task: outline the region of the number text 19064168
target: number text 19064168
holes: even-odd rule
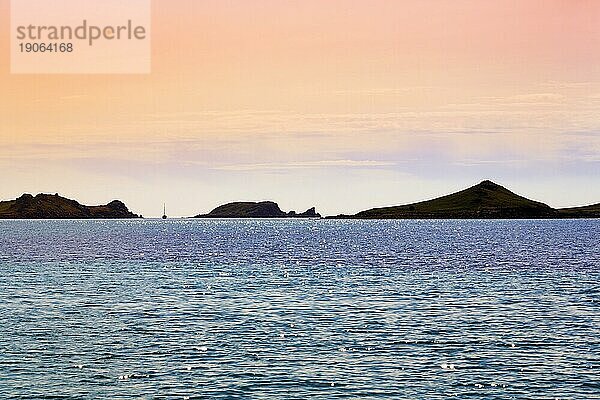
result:
[[[72,43],[19,43],[20,52],[25,53],[69,53],[73,52],[74,48]]]

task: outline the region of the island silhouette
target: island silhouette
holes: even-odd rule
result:
[[[600,204],[583,207],[563,209],[555,209],[541,202],[528,199],[513,192],[489,180],[486,180],[476,185],[455,193],[430,200],[404,205],[369,209],[353,215],[340,215],[329,218],[348,219],[502,219],[577,218],[600,218]]]
[[[410,204],[369,209],[352,215],[341,215],[327,217],[327,219],[551,219],[574,218],[600,218],[600,203],[587,206],[557,209],[538,201],[534,201],[514,193],[506,188],[489,180],[485,181],[461,191],[430,200]],[[119,219],[142,218],[129,210],[123,202],[115,200],[105,205],[95,206],[87,206],[58,195],[40,194],[36,196],[25,194],[15,200],[0,202],[0,219]],[[222,205],[205,214],[197,214],[194,218],[309,218],[318,219],[322,218],[313,206],[301,214],[294,211],[285,212],[281,210],[278,204],[272,201],[259,202],[233,202]]]
[[[270,201],[265,201],[261,202],[233,202],[217,207],[207,214],[196,215],[194,218],[321,218],[321,215],[317,213],[315,207],[313,207],[302,213],[297,213],[293,211],[286,212],[282,211],[277,203]]]
[[[28,194],[24,194],[15,200],[0,202],[0,219],[118,219],[141,218],[141,217],[129,211],[125,204],[119,200],[115,200],[105,205],[95,206],[89,206],[83,205],[76,201],[62,197],[57,194],[53,195],[47,194],[39,194],[35,196]]]

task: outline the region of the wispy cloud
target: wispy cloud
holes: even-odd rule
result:
[[[596,82],[573,82],[547,81],[549,82],[544,82],[539,85],[542,87],[557,89],[579,89],[593,87],[599,84]]]
[[[211,169],[229,171],[246,171],[269,170],[305,169],[308,168],[338,168],[342,167],[347,168],[367,168],[391,166],[396,165],[396,163],[383,161],[365,160],[322,160],[318,161],[287,162],[283,163],[266,163],[244,164],[225,165],[212,167]]]
[[[83,94],[73,94],[75,95],[71,95],[63,96],[59,97],[59,100],[67,101],[74,100],[79,100],[88,97],[87,95]]]
[[[436,86],[406,86],[408,87],[394,88],[366,88],[360,89],[338,90],[332,92],[333,94],[338,95],[367,95],[371,96],[382,95],[404,95],[408,93],[417,92],[427,92],[435,90],[440,88]]]

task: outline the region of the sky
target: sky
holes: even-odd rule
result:
[[[224,202],[274,200],[285,210],[303,211],[312,206],[325,215],[354,212],[378,206],[402,204],[436,197],[490,179],[518,193],[556,207],[600,203],[600,0],[329,0],[152,0],[152,69],[149,75],[19,75],[10,73],[9,0],[0,0],[0,199],[13,199],[24,193],[57,193],[90,205],[121,199],[134,211],[148,217],[160,215],[165,202],[170,216],[188,216],[206,212]]]

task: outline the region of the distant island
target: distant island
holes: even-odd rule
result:
[[[116,200],[105,205],[95,206],[86,206],[81,204],[76,201],[62,197],[57,194],[53,195],[47,194],[39,194],[35,196],[29,194],[25,194],[15,200],[0,202],[0,219],[122,219],[139,218],[141,217],[129,211],[123,202]]]
[[[277,203],[270,201],[265,201],[261,202],[234,202],[219,206],[207,214],[196,215],[194,218],[321,218],[321,215],[317,213],[314,207],[302,213],[297,213],[294,211],[287,212],[282,211]]]
[[[426,201],[410,204],[369,209],[352,215],[341,215],[327,217],[327,219],[553,219],[600,218],[600,203],[587,206],[557,209],[538,201],[531,200],[517,194],[489,180],[485,180],[479,184],[458,192]],[[123,202],[115,200],[105,205],[87,206],[58,195],[44,194],[33,195],[25,194],[15,200],[0,201],[0,219],[129,219],[142,217],[131,212]],[[323,217],[313,207],[301,213],[293,211],[286,212],[281,210],[278,204],[272,201],[259,202],[234,202],[222,205],[205,214],[197,215],[191,218],[303,218],[319,219]]]
[[[581,207],[565,208],[558,210],[563,218],[600,218],[600,203]]]
[[[327,218],[336,219],[506,219],[571,218],[600,218],[600,204],[583,207],[560,209],[555,209],[545,204],[522,197],[493,182],[486,180],[470,188],[448,195],[431,200],[412,204],[371,209],[352,215],[340,215]]]

